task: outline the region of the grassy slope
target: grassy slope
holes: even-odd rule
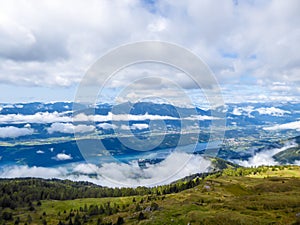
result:
[[[62,201],[56,201],[50,200],[42,201],[42,206],[36,207],[36,211],[30,212],[26,209],[19,209],[14,211],[14,219],[16,214],[20,217],[21,221],[26,221],[29,213],[32,218],[32,224],[41,224],[44,218],[48,224],[57,224],[59,220],[69,223],[65,219],[71,209],[76,210],[85,205],[98,204],[96,205],[104,204],[108,202],[112,205],[117,204],[119,208],[120,212],[107,217],[101,217],[104,222],[109,222],[116,223],[118,216],[124,217],[125,224],[231,224],[296,224],[297,219],[296,214],[300,212],[300,168],[295,166],[293,167],[286,167],[282,170],[270,167],[266,171],[241,177],[242,176],[223,175],[219,177],[214,175],[207,178],[194,188],[179,193],[162,196],[152,196],[152,200],[147,200],[149,196],[143,196],[129,197],[115,198],[81,199]],[[91,216],[87,224],[96,224],[98,216]],[[157,210],[149,210],[150,206],[153,202],[157,203],[159,207]],[[144,212],[146,219],[140,221],[137,219],[140,212]],[[135,210],[138,203],[142,209],[141,211]],[[14,224],[12,220],[6,224]],[[47,214],[43,216],[43,211]],[[300,225],[300,217],[298,221]],[[142,203],[139,202],[143,199]]]
[[[299,145],[296,147],[290,148],[276,154],[272,157],[274,158],[279,162],[283,164],[292,163],[297,160],[300,160],[300,147]]]

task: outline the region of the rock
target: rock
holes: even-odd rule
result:
[[[146,207],[144,211],[146,212],[150,212],[151,211],[151,207],[149,206],[147,207]]]

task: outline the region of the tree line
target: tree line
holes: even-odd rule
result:
[[[140,195],[162,195],[179,192],[193,187],[197,186],[204,177],[208,175],[208,173],[200,174],[191,178],[183,179],[174,183],[167,185],[152,187],[142,187],[142,186],[134,188],[127,187],[117,188],[112,188],[100,186],[92,183],[80,181],[81,182],[76,182],[68,180],[51,179],[31,178],[4,179],[0,179],[0,208],[9,208],[14,209],[18,207],[27,207],[30,211],[34,210],[33,202],[39,202],[36,204],[39,204],[41,200],[70,200],[84,198],[122,197]]]

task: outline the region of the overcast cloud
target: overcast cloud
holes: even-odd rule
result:
[[[228,1],[192,0],[182,1],[164,0],[153,1],[134,0],[116,1],[94,0],[86,2],[77,0],[57,1],[12,1],[0,1],[0,83],[11,85],[11,93],[25,95],[18,92],[18,86],[41,87],[46,88],[73,87],[78,84],[88,68],[93,62],[112,48],[129,42],[147,40],[160,40],[175,43],[188,48],[204,60],[216,75],[221,85],[248,84],[270,91],[271,95],[257,93],[258,99],[265,100],[278,100],[283,95],[287,101],[300,94],[300,55],[299,46],[300,32],[298,28],[300,24],[300,2],[296,0],[283,1],[279,0]],[[190,88],[194,85],[178,73],[170,72],[170,76],[186,88]],[[122,79],[117,79],[111,85],[122,86]],[[231,94],[236,94],[235,90],[231,90]]]

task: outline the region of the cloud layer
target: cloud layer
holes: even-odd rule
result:
[[[299,131],[300,131],[300,121],[294,121],[296,122],[292,122],[284,124],[280,124],[269,127],[262,128],[265,130],[271,131],[282,130],[294,130],[292,129]]]
[[[93,182],[97,184],[114,187],[121,187],[128,186],[132,187],[139,186],[153,186],[161,184],[166,184],[189,175],[208,171],[211,165],[211,162],[201,156],[177,152],[169,155],[165,160],[160,163],[152,165],[149,164],[147,168],[140,168],[137,161],[133,161],[128,164],[122,163],[106,163],[100,166],[100,167],[93,164],[70,164],[63,167],[54,168],[19,166],[9,166],[0,168],[0,176],[4,178],[19,177],[35,177],[52,178],[54,177],[63,179],[80,180],[85,180]],[[72,156],[61,153],[56,156],[57,160],[68,160],[72,158]],[[90,178],[88,174],[97,174],[97,178]]]
[[[95,130],[95,126],[89,125],[74,125],[70,123],[54,123],[48,128],[47,129],[48,133],[51,134],[57,132],[62,133],[66,133],[73,134],[74,132],[77,133],[85,133],[92,132]]]
[[[11,123],[17,124],[20,123],[39,123],[44,124],[58,122],[71,122],[72,120],[72,118],[64,115],[63,113],[53,112],[54,113],[44,112],[39,112],[37,113],[32,115],[14,114],[0,115],[0,124]]]
[[[119,121],[131,121],[154,120],[177,120],[178,118],[167,116],[154,115],[144,114],[139,115],[125,114],[113,114],[110,112],[106,115],[87,115],[82,113],[75,116],[76,117],[67,116],[63,113],[53,112],[54,113],[44,112],[39,112],[32,115],[14,114],[0,115],[0,124],[13,123],[11,124],[28,123],[36,123],[45,124],[50,123],[73,122],[71,121],[80,122],[96,122]],[[106,127],[108,126],[106,123]]]
[[[278,165],[279,163],[274,160],[273,156],[276,154],[289,148],[298,146],[298,145],[294,143],[290,143],[285,146],[281,148],[272,149],[259,152],[255,154],[250,158],[247,160],[235,160],[234,163],[236,163],[242,166],[249,167],[253,166],[270,165]]]

